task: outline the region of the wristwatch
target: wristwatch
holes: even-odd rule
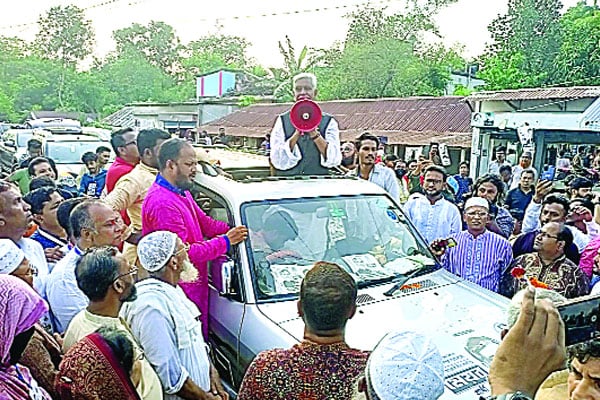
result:
[[[512,393],[507,393],[500,395],[488,397],[487,400],[532,400],[532,398],[525,394],[519,391]]]

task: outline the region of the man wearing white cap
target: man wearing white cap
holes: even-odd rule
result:
[[[185,278],[186,274],[196,272],[188,257],[188,248],[175,233],[164,231],[155,231],[142,238],[139,242],[137,249],[139,261],[150,277],[137,283],[137,300],[123,305],[121,316],[126,319],[147,358],[154,368],[161,381],[165,400],[186,399],[219,399],[225,400],[229,397],[221,385],[218,373],[209,360],[202,332],[199,309],[185,294],[179,286],[179,281],[194,280],[192,276]]]
[[[390,332],[377,345],[369,357],[364,377],[359,382],[359,391],[363,392],[368,400],[393,400],[397,399],[410,400],[436,400],[444,393],[444,371],[442,357],[438,349],[430,339],[420,334],[413,332]]]
[[[0,241],[0,274],[10,274],[21,278],[31,286],[33,286],[33,276],[37,275],[37,271],[34,267],[32,268],[29,263],[23,252],[12,240],[3,238]]]
[[[442,257],[442,265],[449,271],[467,280],[475,283],[491,291],[498,292],[501,274],[510,264],[513,258],[511,245],[507,239],[486,229],[486,225],[489,218],[489,201],[481,197],[472,197],[466,201],[464,211],[464,220],[468,228],[455,236],[456,246],[448,249],[443,248],[439,251],[433,252]],[[437,241],[433,241],[432,247],[436,247]]]

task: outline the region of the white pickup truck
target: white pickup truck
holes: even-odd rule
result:
[[[213,217],[233,225],[245,224],[250,230],[249,238],[227,256],[210,264],[210,292],[209,341],[214,361],[231,393],[235,394],[250,363],[259,351],[276,347],[287,348],[303,338],[303,323],[297,314],[296,303],[300,283],[306,270],[316,261],[323,260],[338,263],[356,279],[359,287],[357,314],[348,323],[346,331],[349,346],[370,350],[389,330],[402,329],[422,332],[433,338],[444,358],[446,389],[442,399],[472,399],[488,394],[487,371],[500,339],[500,332],[504,328],[506,299],[451,274],[442,268],[428,250],[423,240],[406,218],[398,205],[380,187],[365,181],[343,177],[247,178],[243,171],[237,171],[232,179],[221,176],[212,176],[205,171],[196,177],[206,210]],[[258,238],[266,218],[280,211],[286,213],[294,222],[281,227],[282,231],[297,230],[279,249],[266,249]]]

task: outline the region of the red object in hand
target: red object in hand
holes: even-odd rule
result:
[[[511,275],[516,278],[520,278],[524,277],[526,272],[524,268],[519,266],[515,267],[511,270]]]
[[[549,285],[545,283],[540,281],[536,278],[534,277],[530,277],[529,280],[534,287],[538,288],[549,289]]]

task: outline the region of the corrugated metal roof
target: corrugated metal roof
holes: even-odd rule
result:
[[[446,96],[448,97],[420,97],[393,99],[353,100],[318,102],[324,112],[332,114],[340,125],[341,140],[352,140],[363,132],[368,131],[380,136],[387,136],[390,144],[424,145],[435,139],[452,146],[470,147],[471,139],[471,129],[470,124],[471,112],[463,97]],[[228,134],[236,136],[261,137],[270,132],[276,117],[290,108],[292,103],[285,104],[258,104],[244,108],[201,127],[214,134],[221,127],[225,127]]]
[[[103,121],[111,126],[116,127],[123,127],[121,128],[134,127],[135,125],[135,121],[133,113],[133,107],[127,106],[116,112],[104,118]]]
[[[600,87],[596,86],[585,86],[583,87],[561,87],[539,88],[533,88],[513,90],[489,91],[476,92],[467,97],[466,101],[507,101],[530,100],[565,99],[590,98],[600,97]]]

